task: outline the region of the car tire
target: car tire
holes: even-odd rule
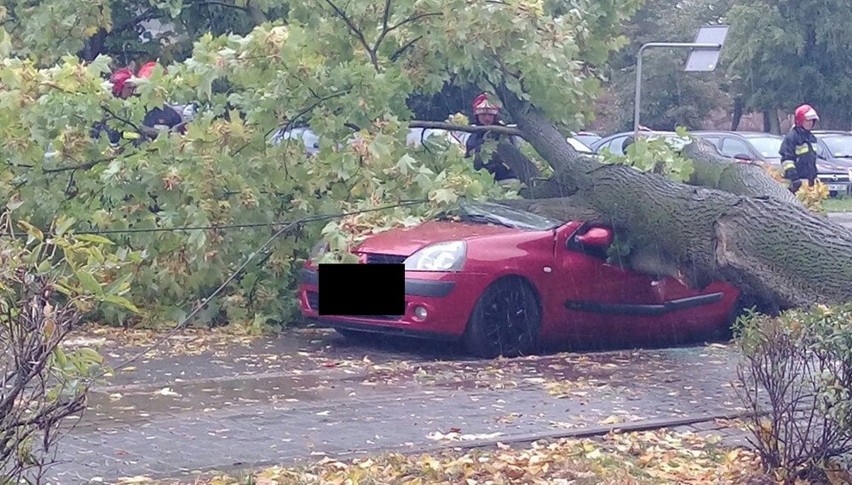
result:
[[[541,311],[537,295],[533,289],[525,280],[515,277],[507,277],[492,283],[483,293],[477,301],[468,323],[462,340],[468,352],[478,357],[487,358],[494,358],[499,356],[512,357],[527,355],[539,350],[538,333],[541,321]]]

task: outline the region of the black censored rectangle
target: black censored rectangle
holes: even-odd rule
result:
[[[320,264],[318,270],[319,305],[318,314],[325,316],[397,316],[405,314],[405,264]]]

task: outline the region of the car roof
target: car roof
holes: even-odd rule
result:
[[[633,136],[635,132],[633,131],[622,131],[624,132],[619,132],[608,135],[594,142],[595,144],[599,144],[601,142],[615,138],[626,136]],[[678,136],[677,132],[669,131],[645,130],[640,130],[639,133],[641,135]]]
[[[839,135],[852,136],[852,132],[848,131],[838,130],[812,130],[812,132],[816,135]]]
[[[741,136],[747,138],[763,137],[778,138],[784,138],[780,135],[768,132],[754,131],[738,131],[716,130],[698,130],[696,131],[690,132],[697,135],[722,135]]]

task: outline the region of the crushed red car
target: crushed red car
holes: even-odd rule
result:
[[[614,239],[610,228],[581,221],[559,221],[500,204],[463,201],[457,209],[415,227],[390,230],[369,237],[354,250],[364,264],[405,263],[405,315],[360,317],[318,315],[318,266],[310,259],[302,269],[298,298],[303,316],[318,319],[346,336],[357,337],[378,333],[462,341],[469,352],[480,357],[513,356],[536,353],[546,346],[602,342],[628,342],[641,345],[727,335],[741,310],[739,290],[726,282],[715,282],[700,290],[691,289],[676,279],[639,274],[611,262],[608,250]],[[312,259],[321,254],[322,246],[316,247]]]

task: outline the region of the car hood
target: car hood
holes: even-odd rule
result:
[[[389,254],[407,256],[428,245],[444,241],[459,240],[469,240],[486,236],[523,232],[522,229],[496,225],[466,223],[447,221],[429,221],[414,227],[388,230],[369,237],[356,248],[355,252]]]
[[[828,162],[823,162],[830,166],[833,166],[842,171],[846,171],[852,167],[852,158],[846,157],[838,157]]]
[[[835,159],[830,161],[821,161],[817,163],[818,170],[821,172],[829,172],[848,173],[848,171],[852,166],[852,160]]]

